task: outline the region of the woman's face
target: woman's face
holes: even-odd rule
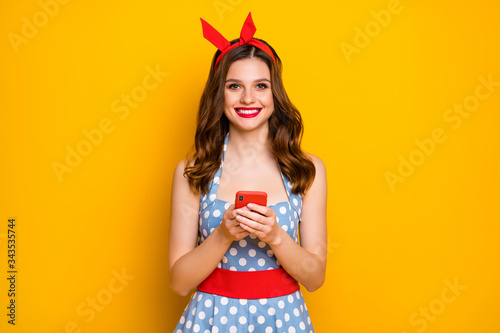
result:
[[[225,99],[224,113],[234,127],[235,126],[241,130],[248,131],[259,128],[263,126],[267,126],[267,121],[274,111],[273,97],[271,87],[271,81],[269,68],[265,62],[256,58],[248,58],[233,62],[228,71],[224,89]]]

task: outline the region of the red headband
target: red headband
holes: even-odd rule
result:
[[[214,28],[204,20],[200,18],[202,24],[203,34],[204,38],[211,42],[214,45],[222,52],[217,59],[214,68],[216,67],[220,59],[230,50],[239,46],[248,44],[256,47],[262,50],[271,56],[276,63],[276,61],[273,53],[269,47],[263,43],[253,38],[253,36],[256,32],[256,28],[253,21],[250,12],[245,21],[241,31],[239,41],[231,45],[229,41],[224,37]]]

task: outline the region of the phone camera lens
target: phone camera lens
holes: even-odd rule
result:
[[[239,201],[243,201],[243,197],[244,198],[241,194],[239,197]]]

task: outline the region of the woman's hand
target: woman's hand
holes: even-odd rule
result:
[[[236,214],[236,220],[239,224],[241,228],[249,233],[254,234],[262,241],[272,245],[280,244],[281,238],[281,232],[283,230],[276,221],[276,215],[273,209],[268,207],[255,204],[249,204],[244,208],[235,210]]]
[[[219,226],[223,234],[231,241],[238,241],[244,238],[249,235],[249,232],[245,230],[240,226],[240,222],[236,220],[237,215],[234,203],[224,212],[222,221]]]

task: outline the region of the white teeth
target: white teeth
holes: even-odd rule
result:
[[[236,109],[237,112],[243,114],[254,114],[260,111],[260,109],[246,110],[244,110]]]

